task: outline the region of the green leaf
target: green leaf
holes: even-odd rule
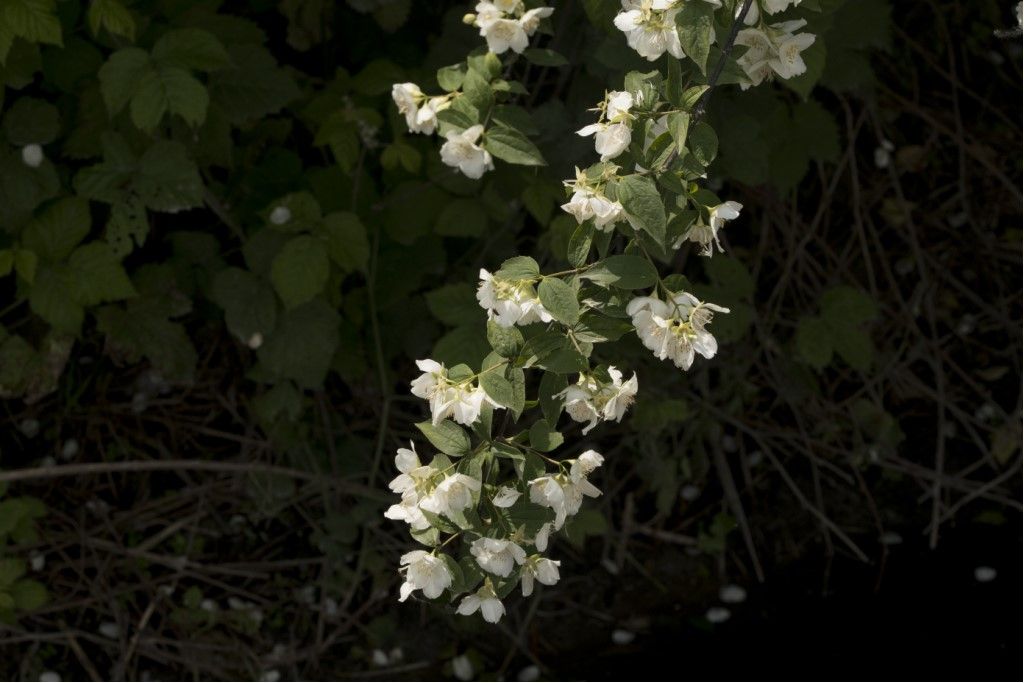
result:
[[[98,37],[102,28],[113,35],[124,37],[131,41],[134,40],[136,25],[130,13],[119,0],[90,0],[88,14],[88,22],[93,35]]]
[[[170,141],[160,141],[149,146],[139,161],[138,174],[134,181],[135,188],[143,202],[152,210],[173,213],[183,210],[197,207],[203,205],[203,185],[197,166],[188,156],[186,149],[181,143]]]
[[[444,90],[448,92],[453,92],[461,88],[467,71],[466,67],[464,63],[461,63],[453,65],[447,66],[438,69],[436,75],[439,86]]]
[[[192,381],[198,356],[197,351],[183,325],[170,320],[168,312],[158,296],[147,295],[130,301],[127,307],[115,306],[105,306],[96,313],[97,327],[105,336],[105,346],[109,349],[116,349],[116,355],[123,361],[131,363],[138,362],[144,358],[148,359],[155,370],[174,381]]]
[[[0,277],[4,277],[11,273],[14,266],[14,252],[10,249],[0,250]],[[4,335],[0,334],[0,339],[2,339]]]
[[[169,112],[180,116],[191,126],[197,127],[203,123],[209,103],[209,97],[205,86],[183,69],[173,66],[162,66],[144,72],[130,103],[130,112],[133,123],[143,131],[152,132],[161,121],[165,113]]]
[[[43,584],[37,581],[29,579],[23,579],[16,582],[8,591],[13,599],[15,607],[21,611],[31,611],[37,609],[46,603],[49,598],[47,591]]]
[[[182,28],[164,32],[153,47],[152,57],[158,64],[208,72],[224,68],[230,64],[230,59],[226,50],[213,34],[199,28]]]
[[[717,155],[718,147],[718,138],[713,128],[704,121],[699,121],[689,132],[689,140],[691,153],[702,166],[706,166],[710,165]]]
[[[799,132],[799,138],[803,143],[810,157],[815,160],[825,162],[835,162],[839,160],[840,151],[839,130],[835,118],[818,101],[810,100],[797,104],[793,109],[792,129]]]
[[[862,372],[867,372],[870,368],[873,360],[874,348],[871,338],[864,330],[856,329],[845,329],[840,332],[833,330],[833,343],[835,351],[843,360],[853,368]]]
[[[494,354],[490,354],[483,362],[479,379],[480,385],[491,399],[502,406],[507,408],[516,405],[515,390],[511,382],[505,378],[504,374],[507,364],[501,364],[494,368]]]
[[[239,268],[230,267],[220,271],[213,280],[210,297],[225,311],[225,318],[229,331],[246,344],[257,334],[266,336],[274,329],[277,315],[277,303],[272,288],[250,272]]]
[[[11,45],[12,36],[20,37],[31,43],[45,43],[62,46],[61,26],[56,11],[54,0],[5,0],[0,6],[0,63],[4,62]]]
[[[137,89],[142,78],[153,69],[149,55],[141,49],[132,47],[115,51],[100,69],[98,74],[101,90],[108,113],[112,118],[126,106]]]
[[[821,300],[822,316],[835,328],[847,328],[874,319],[878,313],[877,306],[872,298],[867,294],[855,288],[847,286],[832,287],[824,293]]]
[[[616,186],[617,197],[627,213],[630,224],[636,229],[645,231],[659,244],[664,243],[667,221],[663,201],[653,181],[648,177],[637,175],[629,175],[620,179]]]
[[[575,290],[567,283],[559,278],[545,277],[541,282],[538,288],[538,294],[541,302],[551,315],[560,322],[567,325],[574,325],[579,319],[580,309]]]
[[[72,290],[75,300],[85,306],[91,306],[101,303],[129,298],[137,294],[131,282],[109,244],[101,241],[94,241],[79,247],[70,255],[69,264]]]
[[[492,90],[487,78],[474,69],[469,69],[464,77],[462,87],[464,95],[469,103],[478,109],[485,110],[489,107],[493,96]]]
[[[686,147],[686,142],[688,134],[690,122],[690,114],[687,112],[677,112],[669,115],[667,123],[669,131],[674,142],[677,154],[682,154]]]
[[[806,363],[819,370],[827,366],[831,359],[833,351],[832,334],[830,328],[820,317],[804,317],[798,323],[795,340],[798,353]]]
[[[31,221],[26,227],[22,236],[22,244],[35,253],[46,263],[57,263],[65,261],[74,249],[89,233],[91,220],[88,201],[76,197],[67,197],[49,205],[43,213]]]
[[[542,66],[553,67],[559,67],[568,65],[569,61],[562,55],[554,50],[543,48],[527,48],[523,54],[529,62]]]
[[[484,319],[484,312],[477,301],[474,288],[467,283],[445,285],[425,295],[427,306],[436,319],[448,325],[455,326],[467,324],[478,324]]]
[[[27,97],[18,97],[3,118],[3,127],[9,142],[14,146],[21,147],[33,143],[43,145],[50,143],[57,137],[60,129],[60,118],[57,108],[43,100]]]
[[[453,456],[462,456],[468,453],[471,447],[470,438],[464,429],[450,420],[443,420],[436,426],[429,421],[417,423],[417,427],[434,447],[443,453]]]
[[[344,272],[366,272],[370,255],[370,247],[365,227],[356,214],[349,212],[336,212],[326,216],[323,220],[323,225],[328,237],[327,246],[329,256]]]
[[[534,423],[531,427],[529,434],[530,443],[531,447],[540,452],[550,452],[562,445],[564,438],[558,431],[552,429],[546,419],[541,419]]]
[[[538,149],[527,137],[517,130],[499,125],[485,132],[483,143],[483,147],[494,156],[510,163],[520,165],[537,166],[546,165],[545,160]]]
[[[330,274],[330,267],[327,252],[323,242],[309,235],[303,235],[291,239],[273,261],[271,269],[271,280],[275,289],[288,309],[293,309],[309,301],[323,291]]]
[[[594,233],[594,229],[588,221],[576,227],[569,241],[567,248],[567,259],[572,266],[576,268],[581,268],[586,264],[592,245]]]
[[[613,255],[596,264],[591,268],[583,272],[580,276],[601,285],[612,285],[625,289],[641,289],[653,287],[658,282],[658,274],[656,269],[646,258],[633,255]]]
[[[294,380],[303,387],[309,389],[320,387],[324,381],[339,340],[339,316],[323,299],[316,299],[285,313],[272,333],[258,350],[258,356],[261,364],[274,378]]]
[[[10,532],[16,525],[20,519],[23,507],[19,499],[0,501],[0,535],[4,535]],[[24,561],[14,558],[0,558],[0,589],[7,589],[25,574],[26,569]]]
[[[14,255],[14,266],[15,270],[20,277],[30,284],[34,281],[36,271],[38,263],[38,256],[32,251],[24,249],[18,249]]]
[[[459,199],[447,203],[439,215],[435,224],[434,230],[437,234],[447,236],[479,237],[486,232],[488,221],[485,205],[480,201],[475,199]]]
[[[827,52],[825,43],[819,35],[814,43],[800,54],[807,68],[803,74],[789,79],[780,79],[782,84],[794,91],[801,97],[806,99],[817,84],[825,69]]]
[[[524,343],[524,339],[522,333],[515,326],[509,327],[504,327],[492,320],[487,320],[487,339],[496,353],[505,358],[514,358],[522,347]]]
[[[211,100],[226,114],[230,122],[237,125],[258,120],[277,112],[300,96],[301,92],[290,72],[280,67],[267,49],[259,45],[232,45],[228,50],[232,66],[213,73],[209,82]]]
[[[696,63],[702,74],[706,72],[707,60],[711,44],[715,38],[713,21],[714,17],[714,7],[706,2],[685,2],[675,18],[680,41],[684,52]]]
[[[37,273],[29,295],[30,309],[58,331],[77,335],[84,319],[84,309],[74,296],[71,279],[66,269],[43,267]]]
[[[542,376],[538,390],[538,401],[548,425],[556,425],[562,410],[563,400],[555,395],[566,389],[568,383],[565,376],[550,372],[545,372]]]
[[[539,266],[533,258],[526,256],[517,256],[503,262],[500,269],[493,275],[499,279],[510,280],[535,279],[540,276]]]

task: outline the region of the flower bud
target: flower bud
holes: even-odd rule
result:
[[[42,163],[45,157],[42,148],[39,144],[32,143],[24,146],[22,149],[22,159],[25,164],[32,168],[38,168]]]
[[[476,14],[472,13],[467,13],[462,17],[462,21],[464,24],[471,25],[476,21]]]

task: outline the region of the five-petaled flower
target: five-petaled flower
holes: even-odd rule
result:
[[[641,297],[632,299],[626,309],[642,342],[661,360],[670,359],[681,369],[688,370],[697,353],[710,360],[717,351],[717,341],[705,328],[711,322],[714,312],[728,313],[729,309],[710,303],[700,301],[692,294],[680,292],[666,301],[653,297]]]

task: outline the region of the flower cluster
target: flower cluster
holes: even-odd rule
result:
[[[804,74],[807,68],[801,54],[815,42],[815,35],[808,33],[794,33],[805,26],[807,22],[803,19],[744,29],[738,33],[736,43],[747,47],[747,51],[736,61],[745,71],[748,81],[740,84],[743,89],[759,85],[773,73],[785,80]]]
[[[476,296],[479,303],[487,312],[488,318],[503,327],[511,327],[515,325],[526,325],[538,322],[550,323],[553,318],[540,301],[532,281],[527,279],[515,280],[507,280],[496,277],[486,270],[481,268],[479,275],[480,281]]]
[[[481,489],[481,481],[461,473],[448,473],[432,465],[422,465],[415,450],[415,446],[411,443],[412,449],[399,449],[394,462],[400,474],[390,482],[389,488],[402,497],[402,502],[391,506],[385,513],[386,518],[406,522],[415,530],[425,530],[431,526],[424,513],[442,514],[451,517],[473,505]]]
[[[495,0],[491,2],[485,1],[476,4],[476,15],[466,15],[467,22],[480,29],[480,35],[484,37],[490,51],[496,54],[502,54],[510,49],[516,53],[522,53],[528,45],[529,39],[539,28],[541,19],[548,17],[554,12],[553,7],[541,7],[527,10],[521,0]]]
[[[562,209],[573,216],[579,225],[592,218],[595,229],[604,232],[611,232],[614,228],[615,224],[625,219],[625,210],[620,202],[608,199],[601,190],[601,184],[590,179],[587,173],[577,168],[575,180],[565,181],[565,185],[572,189],[572,196],[568,202],[561,205]]]
[[[530,502],[552,509],[556,516],[551,526],[545,525],[538,534],[538,538],[543,532],[544,546],[551,530],[560,530],[568,518],[578,513],[584,496],[595,498],[601,495],[601,491],[588,480],[588,476],[603,463],[604,459],[602,455],[592,450],[588,450],[579,456],[572,464],[568,474],[546,475],[534,479],[529,482]]]
[[[415,83],[407,82],[392,85],[392,97],[400,114],[405,117],[406,124],[410,132],[414,133],[430,135],[434,133],[437,127],[437,114],[450,106],[452,98],[451,94],[432,97],[425,95]]]
[[[424,373],[413,381],[411,390],[414,395],[429,402],[433,424],[437,425],[444,419],[451,418],[457,423],[469,426],[476,422],[485,403],[497,407],[482,388],[474,383],[473,376],[457,380],[452,379],[444,365],[431,359],[417,360],[417,366]]]
[[[633,299],[627,306],[627,311],[641,340],[660,360],[671,359],[677,367],[687,371],[691,366],[697,353],[709,360],[717,353],[717,341],[705,327],[711,322],[714,312],[728,313],[729,309],[710,303],[702,302],[690,293],[682,292],[673,296],[667,301],[653,297],[641,297]]]
[[[601,377],[596,373],[581,373],[577,382],[554,396],[563,399],[563,408],[573,421],[589,423],[581,432],[585,435],[601,421],[620,421],[634,400],[638,389],[638,380],[635,373],[626,383],[622,381],[623,374],[612,365],[606,370],[607,379]]]
[[[692,2],[703,1],[714,7],[721,7],[721,0],[622,0],[623,10],[616,15],[614,23],[617,28],[625,33],[628,45],[644,58],[654,62],[666,52],[680,60],[685,56],[676,24],[676,18],[686,1]]]

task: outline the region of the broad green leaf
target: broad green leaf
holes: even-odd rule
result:
[[[484,318],[484,312],[477,301],[474,288],[467,283],[445,285],[429,292],[425,296],[427,305],[434,317],[447,325],[456,326],[466,324],[480,324]]]
[[[645,231],[659,244],[664,243],[667,221],[663,201],[653,181],[648,177],[637,175],[629,175],[620,179],[616,186],[617,197],[627,213],[630,224],[636,229]]]
[[[434,229],[437,234],[446,236],[479,237],[485,233],[488,223],[486,208],[481,201],[474,199],[459,199],[447,203],[437,218]]]
[[[32,311],[58,331],[77,335],[84,319],[84,307],[75,299],[71,279],[66,268],[55,268],[43,267],[38,272],[29,294],[29,303]]]
[[[565,66],[569,64],[568,60],[562,55],[554,50],[543,48],[527,48],[523,54],[529,62],[542,66],[553,67],[558,67]]]
[[[837,330],[833,329],[833,344],[835,352],[849,365],[855,369],[864,372],[869,370],[873,361],[874,347],[871,338],[864,330],[856,329],[849,329]]]
[[[120,112],[128,103],[138,88],[140,80],[153,69],[149,55],[141,49],[132,47],[119,50],[113,53],[101,68],[98,75],[104,102],[111,117]]]
[[[484,136],[483,147],[495,157],[513,164],[535,166],[545,165],[546,163],[537,147],[522,133],[514,129],[499,125],[486,131]]]
[[[239,339],[245,343],[250,343],[256,333],[265,337],[275,328],[277,313],[277,304],[273,291],[267,283],[248,271],[239,268],[229,267],[219,272],[213,280],[210,297],[225,311],[225,319],[229,330]]]
[[[858,325],[875,318],[878,312],[877,306],[872,298],[867,294],[855,288],[847,286],[832,287],[824,293],[821,300],[822,316],[832,326],[839,329]]]
[[[507,364],[501,364],[495,367],[491,357],[497,354],[491,354],[483,362],[479,379],[480,385],[492,400],[504,407],[510,407],[516,405],[515,390],[512,384],[504,375]]]
[[[323,291],[330,274],[330,267],[327,252],[323,242],[309,235],[303,235],[291,239],[273,261],[271,269],[271,280],[275,289],[288,309],[293,309],[311,300]]]
[[[74,249],[89,233],[91,221],[88,202],[78,197],[66,197],[48,206],[44,212],[27,225],[22,236],[22,244],[37,254],[45,263],[57,263],[65,261]]]
[[[315,299],[286,313],[281,318],[273,331],[258,350],[258,356],[262,367],[275,378],[293,380],[304,388],[313,389],[322,386],[338,343],[340,318],[333,308],[321,299]]]
[[[490,106],[493,95],[492,90],[487,78],[474,69],[469,69],[464,76],[462,87],[464,96],[467,98],[468,102],[478,109],[485,110]]]
[[[559,447],[563,443],[564,439],[562,435],[557,431],[551,428],[549,424],[544,418],[534,423],[531,427],[529,434],[530,443],[531,447],[540,452],[549,452]]]
[[[718,147],[718,138],[713,128],[704,121],[700,121],[691,128],[689,132],[689,145],[691,152],[696,159],[702,166],[706,166],[710,165],[717,155]]]
[[[112,35],[124,37],[130,41],[134,40],[136,25],[130,13],[120,0],[93,0],[89,3],[88,18],[90,29],[94,36],[99,36],[101,29],[105,29]]]
[[[143,74],[131,99],[130,110],[133,123],[143,131],[152,132],[161,121],[165,113],[169,112],[180,116],[193,127],[197,127],[203,123],[209,103],[209,97],[205,86],[185,70],[178,67],[162,65],[156,68],[148,70]]]
[[[576,268],[584,266],[587,262],[593,241],[594,229],[589,221],[577,226],[572,235],[569,241],[567,249],[567,259],[572,266]]]
[[[545,372],[542,376],[538,391],[538,401],[546,421],[550,425],[556,425],[562,410],[563,402],[562,398],[555,396],[566,389],[567,383],[565,376],[550,372]]]
[[[323,225],[328,237],[327,244],[329,257],[344,271],[349,272],[366,272],[370,255],[370,246],[367,238],[366,229],[356,214],[349,212],[336,212],[326,216],[323,220]]]
[[[279,66],[269,51],[262,45],[232,45],[228,51],[232,66],[213,73],[209,82],[210,98],[226,115],[232,124],[240,124],[255,121],[277,112],[300,96],[301,92],[291,73]]]
[[[580,312],[576,291],[567,283],[559,278],[545,277],[541,282],[538,288],[538,294],[541,302],[551,315],[560,322],[567,325],[573,325],[578,321]]]
[[[710,47],[715,37],[714,30],[714,7],[710,3],[698,1],[699,2],[685,2],[675,17],[677,31],[684,52],[695,62],[702,73],[706,73],[706,69]]]
[[[471,445],[470,438],[464,429],[450,420],[443,420],[436,426],[429,421],[417,423],[417,427],[434,447],[445,454],[453,456],[464,456],[469,452]]]
[[[524,339],[522,333],[514,326],[508,327],[504,327],[492,320],[487,320],[487,339],[496,353],[505,358],[514,358],[522,347],[524,343]]]
[[[0,5],[0,63],[4,62],[11,47],[12,37],[19,37],[31,43],[45,43],[62,46],[62,34],[54,0],[5,0]]]
[[[466,67],[464,63],[457,64],[443,67],[438,70],[436,75],[438,83],[442,89],[448,92],[453,92],[461,88],[466,74]]]
[[[182,28],[165,31],[157,41],[152,50],[152,58],[158,64],[202,71],[215,71],[229,65],[230,59],[224,47],[216,37],[207,31],[196,28]]]
[[[30,284],[34,281],[38,263],[38,257],[34,252],[26,249],[18,249],[14,255],[14,268],[19,277],[20,277]]]
[[[526,256],[517,256],[503,262],[500,269],[493,275],[498,278],[508,280],[535,279],[540,275],[539,265],[533,258]]]
[[[203,184],[196,164],[188,156],[186,149],[181,143],[169,141],[159,141],[149,146],[139,161],[138,174],[134,181],[135,190],[148,208],[157,211],[172,213],[196,207],[203,205]]]
[[[658,282],[658,273],[654,266],[645,258],[633,255],[612,255],[583,272],[581,276],[603,286],[613,285],[625,289],[643,289],[652,287]]]
[[[79,247],[69,257],[69,268],[72,290],[75,300],[85,306],[91,306],[101,303],[129,298],[136,295],[135,289],[109,244],[101,241],[94,241]]]
[[[669,115],[667,122],[670,134],[675,144],[676,153],[682,154],[686,148],[686,142],[688,134],[690,122],[690,114],[687,112],[677,112]]]

